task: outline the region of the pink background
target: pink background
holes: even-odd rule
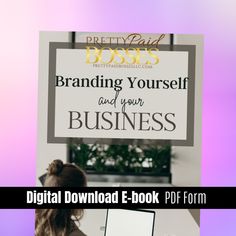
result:
[[[108,0],[90,1],[92,0],[80,1],[70,0],[66,1],[44,0],[39,1],[25,0],[18,1],[2,0],[0,4],[1,32],[0,57],[0,155],[1,161],[0,186],[33,186],[35,182],[36,138],[37,126],[37,87],[38,65],[38,47],[39,31],[47,30],[52,31],[98,31],[121,32],[148,32],[183,33],[187,34],[196,33],[204,34],[205,41],[203,107],[203,142],[202,165],[202,184],[206,186],[236,186],[236,151],[235,147],[236,133],[235,123],[236,117],[236,45],[236,13],[235,15],[236,2],[228,0],[221,1],[211,0],[200,0],[196,1],[184,0],[177,1],[161,0],[130,1],[124,0],[114,1]],[[201,235],[208,236],[230,236],[236,235],[236,210],[201,210]],[[0,210],[0,235],[22,235],[26,236],[34,234],[34,210]]]

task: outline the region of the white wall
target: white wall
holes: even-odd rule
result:
[[[202,93],[203,59],[203,39],[201,35],[181,35],[175,36],[175,44],[183,44],[187,45],[192,44],[196,45],[196,64],[195,87],[195,100],[194,135],[194,147],[173,147],[175,157],[173,160],[172,164],[173,184],[179,186],[190,186],[188,185],[196,186],[200,185],[201,175],[201,158],[202,122]]]
[[[47,144],[47,117],[48,111],[47,113],[48,106],[47,108],[48,100],[48,72],[49,50],[49,41],[69,42],[69,33],[59,32],[52,33],[48,32],[46,33],[40,33],[40,38],[39,61],[39,66],[38,89],[38,122],[37,145],[37,149],[36,174],[37,180],[36,184],[40,186],[40,182],[38,181],[38,177],[45,173],[49,163],[55,159],[60,159],[66,161],[66,144]]]

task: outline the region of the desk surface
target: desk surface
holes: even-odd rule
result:
[[[162,209],[156,210],[156,214],[154,230],[154,236],[200,236],[200,231],[198,226],[192,217],[189,211],[184,209],[185,210],[173,210]],[[104,230],[106,214],[106,209],[87,209],[83,218],[80,223],[80,228],[86,235],[91,236],[104,236]]]
[[[155,223],[154,230],[154,236],[200,236],[200,231],[199,227],[190,213],[189,210],[184,209],[178,210],[180,209],[155,209],[156,213]],[[84,216],[80,223],[80,227],[83,232],[88,236],[104,236],[104,230],[106,215],[106,209],[86,209]],[[155,187],[162,186],[170,186],[172,185],[156,184],[151,184],[149,185],[145,184],[121,183],[120,186],[157,186]],[[105,183],[89,183],[89,186],[119,186],[119,184]]]

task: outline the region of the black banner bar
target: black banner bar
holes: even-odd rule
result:
[[[0,208],[5,209],[25,209],[48,208],[82,208],[86,209],[127,208],[166,209],[236,209],[236,187],[96,187],[74,188],[59,188],[29,187],[0,187]]]

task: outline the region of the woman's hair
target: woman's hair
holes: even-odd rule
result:
[[[71,228],[71,217],[76,216],[79,220],[83,215],[83,210],[81,209],[36,209],[36,223],[35,236],[65,236],[69,235]],[[87,184],[86,177],[84,173],[78,166],[71,164],[65,164],[60,160],[55,160],[49,165],[48,170],[46,178],[44,184],[45,187],[85,187]]]

